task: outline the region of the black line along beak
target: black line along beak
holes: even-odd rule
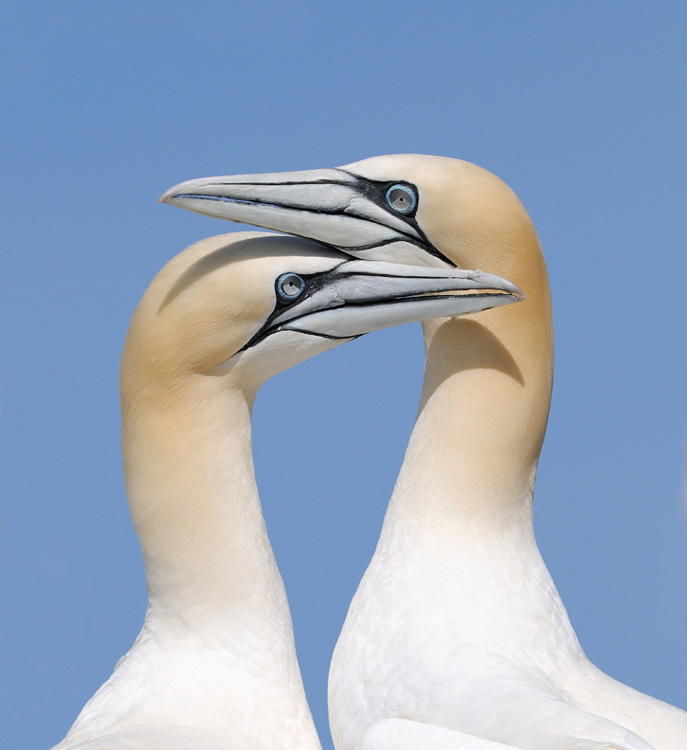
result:
[[[361,259],[388,260],[399,263],[424,264],[429,260],[435,266],[455,265],[430,243],[415,219],[419,198],[416,186],[407,182],[396,183],[372,180],[339,168],[280,173],[203,178],[180,183],[164,193],[158,201],[210,216],[253,225],[311,239]]]
[[[305,285],[304,292],[296,302],[276,309],[260,330],[242,349],[248,349],[277,331],[290,330],[332,339],[348,339],[391,326],[434,318],[459,316],[521,301],[525,297],[519,288],[501,277],[476,271],[409,266],[382,262],[353,260],[343,262],[328,272],[311,277]]]

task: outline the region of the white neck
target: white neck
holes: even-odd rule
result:
[[[537,465],[547,421],[552,379],[552,331],[546,271],[542,264],[540,275],[527,285],[527,301],[467,318],[431,321],[425,325],[426,369],[419,413],[388,510],[372,570],[381,569],[381,560],[389,570],[389,557],[403,561],[406,570],[423,569],[423,574],[445,582],[445,592],[466,603],[465,624],[486,646],[501,643],[512,623],[494,617],[492,608],[479,612],[481,595],[520,601],[517,616],[524,622],[542,621],[537,612],[553,608],[561,629],[569,633],[569,645],[576,651],[577,643],[559,599],[537,549],[532,526],[532,502]],[[537,643],[538,634],[530,628],[531,643]],[[510,272],[519,284],[516,267]]]
[[[154,388],[130,387],[123,376],[122,403],[122,444],[126,485],[131,513],[141,544],[148,579],[149,607],[142,632],[105,687],[88,703],[71,734],[98,728],[100,733],[167,729],[170,724],[217,743],[218,747],[283,747],[292,750],[317,750],[320,746],[306,700],[296,656],[291,619],[285,590],[269,543],[255,482],[251,448],[251,404],[230,378],[193,375],[166,398]]]
[[[537,465],[548,418],[552,378],[552,338],[548,286],[544,267],[538,284],[531,284],[526,301],[466,318],[433,320],[424,325],[426,352],[425,377],[418,416],[388,513],[390,523],[417,509],[428,522],[435,516],[442,525],[455,523],[462,527],[473,524],[494,526],[518,524],[531,528],[531,502]]]

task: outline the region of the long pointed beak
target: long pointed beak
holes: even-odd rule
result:
[[[284,232],[314,240],[358,258],[412,264],[455,265],[430,243],[415,220],[415,209],[400,213],[392,209],[388,199],[392,184],[369,179],[340,168],[294,172],[203,178],[180,183],[164,193],[158,201],[206,215]]]
[[[501,277],[476,271],[409,266],[390,263],[354,260],[344,262],[319,278],[315,290],[299,301],[283,309],[277,309],[261,330],[244,348],[248,348],[273,333],[283,330],[293,330],[334,339],[352,338],[374,331],[408,322],[421,321],[439,317],[451,317],[476,312],[522,300],[524,296],[520,289]]]

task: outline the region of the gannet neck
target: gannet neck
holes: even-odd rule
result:
[[[191,732],[190,740],[216,748],[283,747],[293,750],[319,750],[320,746],[305,696],[296,655],[291,619],[285,591],[267,536],[254,477],[251,452],[250,403],[232,376],[193,376],[177,384],[173,400],[166,397],[168,384],[160,392],[138,372],[126,348],[122,368],[122,443],[125,479],[132,518],[140,540],[148,579],[149,604],[144,627],[130,652],[120,661],[112,677],[88,703],[62,746],[70,747],[90,736],[131,733],[146,748],[146,732],[166,731]]]
[[[126,486],[132,518],[139,537],[145,563],[151,606],[195,631],[208,629],[215,623],[226,625],[226,612],[247,607],[255,619],[264,618],[267,611],[286,610],[284,593],[268,540],[255,481],[251,449],[250,405],[241,390],[226,377],[197,376],[178,389],[174,401],[157,402],[147,394],[148,403],[129,408],[132,400],[141,400],[138,393],[128,395],[123,387],[122,445]]]
[[[419,412],[390,509],[390,519],[402,508],[419,508],[426,519],[434,513],[441,523],[452,517],[464,524],[471,518],[494,521],[520,519],[524,528],[531,528],[530,507],[537,463],[544,437],[549,410],[553,370],[553,337],[550,296],[546,268],[536,234],[527,214],[516,199],[505,203],[512,215],[501,233],[493,229],[489,237],[479,237],[466,231],[447,254],[456,262],[478,265],[487,271],[497,264],[502,273],[523,289],[526,299],[519,304],[474,315],[469,318],[440,319],[424,323],[426,354],[425,374]]]
[[[122,448],[125,480],[131,515],[141,544],[148,584],[149,605],[144,628],[126,662],[137,659],[148,674],[147,696],[141,707],[141,722],[164,711],[171,711],[180,725],[203,726],[225,746],[247,742],[271,747],[280,741],[300,750],[319,750],[320,746],[306,700],[296,656],[291,618],[284,586],[268,539],[255,480],[251,446],[251,414],[253,390],[246,393],[235,373],[212,375],[188,372],[171,358],[166,367],[138,340],[135,317],[123,353],[120,382],[122,413]],[[172,684],[184,674],[190,688],[180,695],[178,689],[167,691],[166,682]]]

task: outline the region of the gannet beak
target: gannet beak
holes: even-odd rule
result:
[[[369,261],[352,260],[341,263],[325,274],[321,274],[307,282],[298,277],[303,284],[303,293],[297,301],[282,308],[277,308],[257,334],[243,347],[242,352],[274,333],[285,329],[332,339],[349,339],[384,328],[410,322],[468,314],[519,301],[525,297],[520,289],[501,277],[476,271],[466,271],[459,269],[439,269]]]
[[[210,216],[253,225],[315,240],[352,256],[368,260],[378,260],[412,264],[453,265],[427,238],[415,218],[419,200],[417,187],[410,183],[372,180],[340,168],[280,173],[203,178],[180,183],[164,193],[158,201]]]

